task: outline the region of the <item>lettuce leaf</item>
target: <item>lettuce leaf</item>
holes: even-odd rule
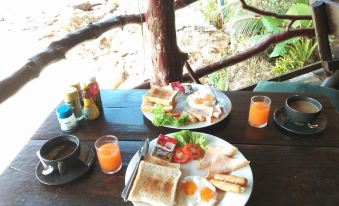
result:
[[[166,113],[163,108],[159,105],[156,105],[156,108],[152,110],[153,118],[153,124],[158,127],[161,126],[165,125],[169,125],[182,126],[187,124],[189,120],[189,118],[187,114],[181,114],[179,118],[175,118],[170,114]]]
[[[204,152],[206,149],[206,137],[199,133],[195,133],[191,131],[187,130],[182,130],[176,133],[172,136],[178,141],[178,145],[182,147],[183,146],[186,144],[198,144]]]

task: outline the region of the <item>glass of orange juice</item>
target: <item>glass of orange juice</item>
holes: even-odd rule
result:
[[[122,165],[121,156],[119,147],[118,143],[118,139],[116,136],[110,135],[106,135],[97,139],[95,143],[95,147],[96,149],[99,162],[102,172],[106,174],[112,174],[120,170]]]
[[[248,121],[251,126],[258,128],[262,128],[266,126],[268,121],[269,114],[271,102],[270,98],[265,96],[253,96],[251,99]]]

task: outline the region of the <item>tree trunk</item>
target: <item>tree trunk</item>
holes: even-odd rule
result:
[[[168,85],[168,83],[175,81],[182,81],[183,75],[183,67],[185,62],[188,58],[188,55],[180,51],[177,45],[175,23],[175,13],[174,0],[149,0],[149,6],[145,16],[147,26],[150,32],[151,44],[152,46],[151,51],[152,51],[153,75],[151,78],[151,84],[162,86]]]

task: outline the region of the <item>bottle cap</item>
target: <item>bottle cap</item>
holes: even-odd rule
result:
[[[73,113],[70,106],[66,105],[61,105],[63,106],[59,106],[56,110],[56,111],[58,118],[63,119],[70,117]]]
[[[96,77],[95,76],[91,76],[89,79],[89,82],[92,83],[97,82],[96,79]]]

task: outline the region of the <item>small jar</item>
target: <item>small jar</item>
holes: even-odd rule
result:
[[[77,121],[78,121],[82,120],[83,116],[83,114],[82,110],[79,96],[78,91],[75,87],[67,87],[65,90],[64,100],[65,104],[70,106],[72,110]]]
[[[76,129],[77,126],[77,122],[73,112],[72,111],[71,107],[67,105],[61,105],[63,106],[59,106],[56,110],[57,117],[60,124],[61,130],[65,132],[70,132]]]

